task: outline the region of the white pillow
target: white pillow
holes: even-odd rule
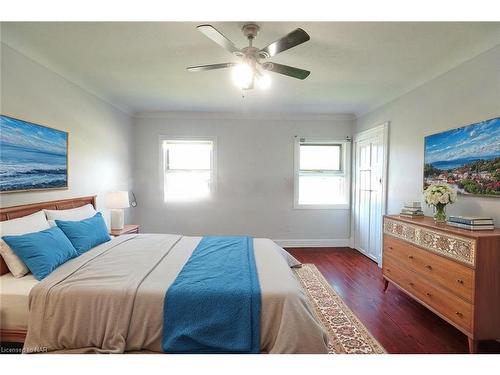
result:
[[[83,206],[71,209],[61,210],[44,210],[47,220],[52,221],[56,220],[73,221],[78,221],[86,219],[94,216],[97,212],[91,204],[88,204]]]
[[[39,211],[33,214],[19,218],[0,222],[0,237],[6,235],[20,235],[37,232],[50,228],[50,226],[43,211]],[[0,239],[0,254],[4,260],[8,268],[14,277],[18,278],[23,276],[29,272],[28,268],[26,266],[21,260],[4,241]]]

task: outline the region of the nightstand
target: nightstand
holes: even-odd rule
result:
[[[123,229],[119,230],[111,230],[110,229],[109,234],[116,237],[121,235],[128,234],[135,234],[139,233],[139,231],[140,225],[132,224],[126,224]]]

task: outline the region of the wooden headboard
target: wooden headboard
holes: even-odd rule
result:
[[[88,196],[86,197],[82,197],[59,200],[44,202],[1,208],[0,209],[0,221],[9,220],[26,216],[39,211],[43,209],[60,210],[75,208],[83,206],[87,204],[92,204],[96,209],[96,196]],[[2,275],[9,272],[9,271],[2,257],[0,257],[0,275]]]

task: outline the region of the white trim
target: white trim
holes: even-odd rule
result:
[[[336,210],[350,210],[351,190],[352,183],[351,180],[351,141],[344,139],[312,138],[295,136],[294,143],[294,152],[293,175],[294,176],[293,209]],[[337,143],[342,145],[342,153],[341,157],[343,173],[342,174],[346,182],[346,197],[347,203],[335,204],[298,204],[299,194],[299,174],[300,152],[300,145],[301,139],[305,139],[308,141],[316,143]]]
[[[350,247],[350,239],[276,239],[272,240],[281,247]]]
[[[192,201],[166,202],[164,198],[164,161],[163,142],[167,140],[176,140],[199,141],[211,141],[213,144],[211,159],[211,173],[210,196],[203,200],[208,200],[213,199],[217,189],[217,182],[218,178],[217,167],[217,136],[170,136],[162,134],[159,137],[159,177],[160,189],[162,196],[162,200],[164,204],[190,204],[198,202],[198,200]]]
[[[349,203],[341,204],[298,204],[295,199],[293,209],[296,210],[311,210],[309,209],[318,210],[347,210],[351,209]]]
[[[382,263],[380,259],[380,261],[373,256],[371,255],[360,251],[363,255],[377,263],[377,265],[381,268]],[[360,250],[356,249],[354,250],[358,250],[358,251]]]
[[[186,111],[146,111],[142,112],[136,112],[132,118],[139,119],[157,118],[164,119],[210,119],[231,120],[235,119],[250,120],[276,120],[299,121],[355,121],[355,115],[351,113],[327,113],[321,114],[293,112],[288,112],[284,113],[278,112],[254,112],[250,113],[240,112],[228,112]]]
[[[353,138],[355,142],[363,140],[367,138],[370,138],[375,134],[382,132],[386,133],[389,125],[388,121],[369,129],[360,132],[355,134]]]
[[[357,157],[355,143],[371,137],[375,134],[382,132],[383,142],[384,147],[383,158],[384,158],[382,176],[382,192],[381,196],[382,200],[382,215],[387,214],[387,188],[388,180],[389,136],[389,129],[390,121],[387,121],[374,127],[358,133],[353,136],[353,151],[352,164],[353,168],[352,195],[351,222],[351,241],[352,239],[351,247],[361,252],[377,262],[380,268],[382,265],[383,251],[381,254],[379,259],[374,259],[355,247],[355,231],[354,210],[356,206],[355,201],[356,197],[355,190],[357,184],[356,177],[356,169]],[[383,233],[381,236],[381,249],[383,249]]]

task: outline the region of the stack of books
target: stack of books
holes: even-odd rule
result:
[[[400,213],[400,216],[413,218],[418,217],[422,217],[424,216],[421,205],[421,202],[406,202]]]
[[[490,217],[477,217],[455,216],[449,216],[447,223],[448,225],[464,229],[475,230],[495,230],[493,219]]]

